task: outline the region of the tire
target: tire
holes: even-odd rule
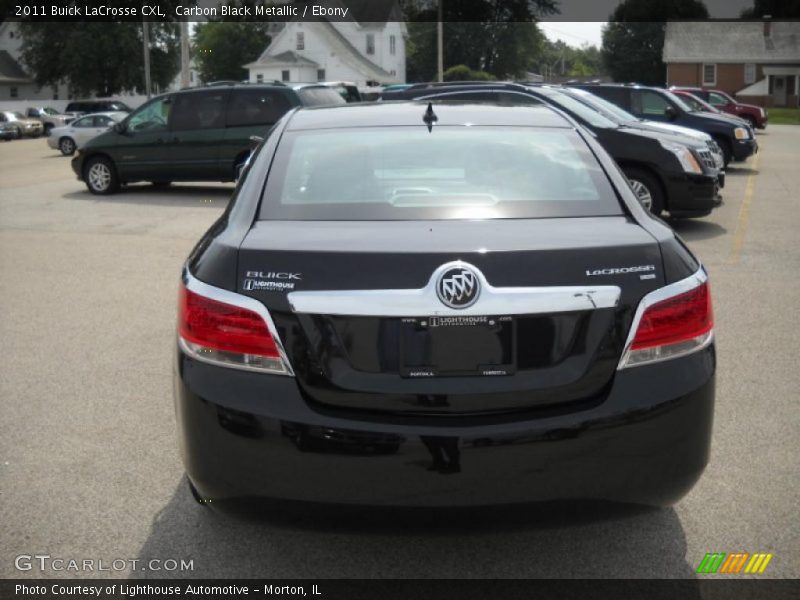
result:
[[[733,159],[733,155],[731,143],[727,139],[720,137],[715,137],[714,139],[720,147],[722,151],[724,160],[724,166],[726,167]]]
[[[51,132],[54,127],[53,124],[48,123],[44,125],[44,136],[49,137]]]
[[[165,188],[169,187],[172,183],[171,181],[152,181],[151,184],[156,188]]]
[[[62,137],[59,141],[59,149],[64,156],[69,156],[73,155],[76,149],[76,145],[73,139],[69,137]]]
[[[120,184],[118,176],[113,162],[108,158],[104,156],[96,156],[88,160],[84,168],[84,180],[90,192],[97,195],[106,195],[115,193],[119,188]]]
[[[20,140],[23,136],[20,128],[17,127],[15,133],[15,139]]]
[[[665,195],[662,187],[657,178],[648,172],[641,169],[626,166],[623,170],[631,185],[634,192],[644,207],[656,216],[660,215],[665,208]]]
[[[745,116],[745,118],[748,122],[753,130],[754,131],[759,128],[758,127],[757,122],[755,118],[749,115]]]

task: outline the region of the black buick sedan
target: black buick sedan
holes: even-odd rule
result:
[[[355,505],[414,506],[474,506],[550,500],[599,499],[659,505],[675,502],[695,484],[708,460],[714,400],[715,353],[712,308],[706,271],[670,228],[642,208],[620,170],[592,136],[564,114],[544,106],[503,107],[442,101],[301,109],[286,114],[251,158],[227,211],[200,241],[185,265],[180,290],[174,388],[181,447],[192,493],[203,503],[263,498]]]

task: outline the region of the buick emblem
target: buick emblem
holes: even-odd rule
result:
[[[466,266],[455,266],[446,270],[440,275],[436,285],[437,297],[447,306],[456,309],[464,309],[474,304],[480,294],[480,282],[474,270]]]

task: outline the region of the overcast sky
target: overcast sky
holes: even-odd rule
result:
[[[547,37],[552,41],[560,40],[571,46],[579,47],[586,44],[600,46],[601,44],[601,29],[605,22],[559,22],[544,22],[540,23],[540,27]]]

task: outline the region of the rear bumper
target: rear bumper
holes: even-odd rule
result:
[[[717,199],[720,186],[719,176],[688,174],[681,173],[669,176],[666,183],[667,203],[666,207],[672,217],[699,217],[708,215],[717,204]]]
[[[187,474],[201,494],[220,506],[227,501],[258,498],[374,506],[474,506],[561,500],[584,499],[667,505],[681,498],[699,478],[708,460],[713,415],[715,355],[713,345],[698,353],[671,361],[618,371],[606,401],[593,408],[558,416],[520,416],[500,422],[472,417],[442,421],[435,418],[415,421],[318,412],[304,400],[295,378],[254,374],[199,363],[178,352],[174,388],[180,443]]]

